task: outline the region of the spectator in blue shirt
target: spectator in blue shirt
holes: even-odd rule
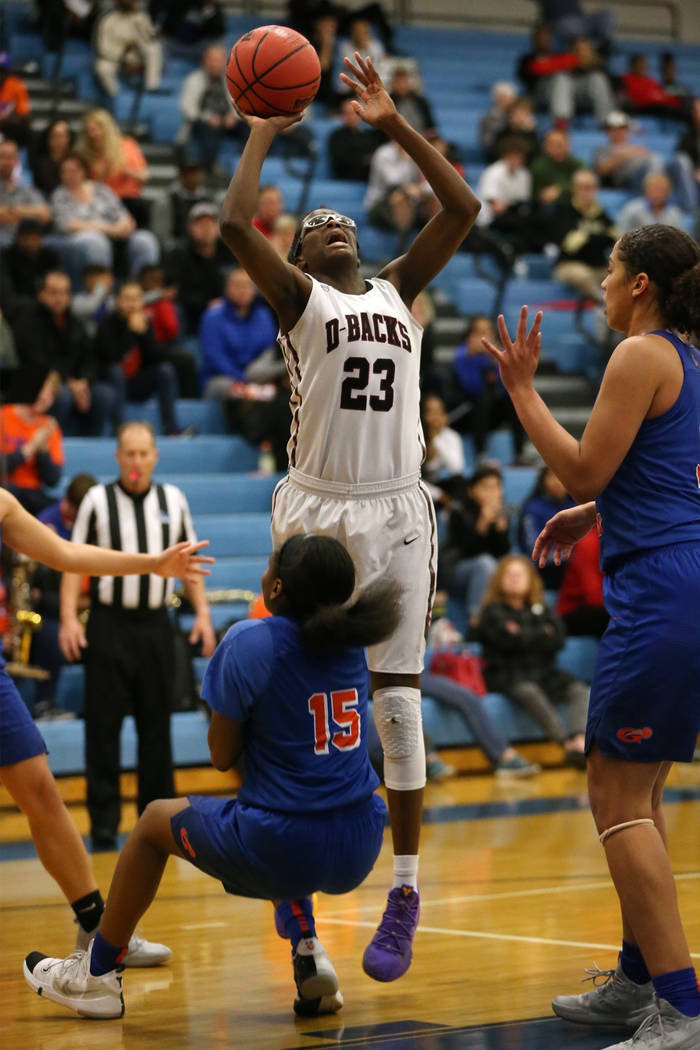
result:
[[[234,396],[233,384],[246,382],[246,370],[251,363],[276,342],[278,326],[273,312],[258,295],[257,289],[244,269],[236,267],[230,271],[226,282],[223,299],[210,306],[203,315],[200,325],[199,334],[202,359],[202,384],[204,396],[226,400]]]
[[[504,424],[511,429],[517,458],[521,457],[524,441],[524,432],[500,379],[498,369],[481,344],[482,337],[489,339],[494,332],[493,322],[487,315],[475,315],[469,320],[462,343],[456,348],[453,364],[455,396],[450,407],[449,418],[452,425],[462,433],[472,433],[477,457],[483,457],[488,433]]]
[[[575,506],[575,502],[569,495],[560,480],[550,468],[545,465],[540,470],[534,488],[523,503],[518,521],[518,546],[525,555],[531,555],[535,541],[548,520],[561,510]],[[565,568],[564,564],[556,565],[551,556],[546,565],[539,569],[546,589],[557,591],[562,582]]]

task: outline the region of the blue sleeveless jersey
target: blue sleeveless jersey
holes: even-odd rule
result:
[[[601,568],[608,572],[617,560],[633,553],[685,542],[700,542],[700,351],[666,330],[649,333],[665,337],[676,349],[683,364],[684,380],[677,400],[666,412],[656,418],[644,420],[624,460],[596,502],[601,543]]]
[[[297,623],[282,616],[239,622],[229,629],[210,661],[202,684],[202,696],[210,707],[234,721],[245,723],[244,781],[237,798],[245,804],[287,813],[328,811],[367,799],[380,783],[370,764],[366,743],[368,676],[364,650],[356,648],[341,649],[325,655],[312,654],[302,646]]]

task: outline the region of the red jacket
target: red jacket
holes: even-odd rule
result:
[[[558,593],[557,612],[562,616],[583,606],[604,606],[602,588],[603,574],[599,567],[600,545],[597,529],[593,528],[584,538],[577,543],[567,564],[562,585]]]

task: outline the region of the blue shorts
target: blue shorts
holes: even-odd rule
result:
[[[343,894],[357,887],[371,871],[380,852],[387,808],[381,797],[374,795],[356,805],[326,813],[295,815],[260,809],[232,799],[220,799],[202,796],[189,796],[190,806],[171,818],[171,828],[177,845],[196,867],[222,882],[225,890],[234,895],[273,900],[298,899],[319,890],[331,894]]]
[[[690,543],[670,546],[632,556],[604,579],[604,601],[611,618],[600,644],[598,659],[590,695],[586,741],[587,751],[595,740],[602,754],[636,762],[691,761],[700,727],[700,544]]]
[[[0,767],[8,766],[47,752],[45,743],[15,685],[3,666],[0,670]]]

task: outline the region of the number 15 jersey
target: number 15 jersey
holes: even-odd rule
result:
[[[418,474],[425,450],[420,418],[419,368],[422,330],[391,282],[377,278],[367,282],[365,294],[347,294],[312,278],[312,290],[304,312],[291,330],[278,336],[291,381],[292,433],[287,448],[290,466],[311,478],[343,485],[379,484]]]

